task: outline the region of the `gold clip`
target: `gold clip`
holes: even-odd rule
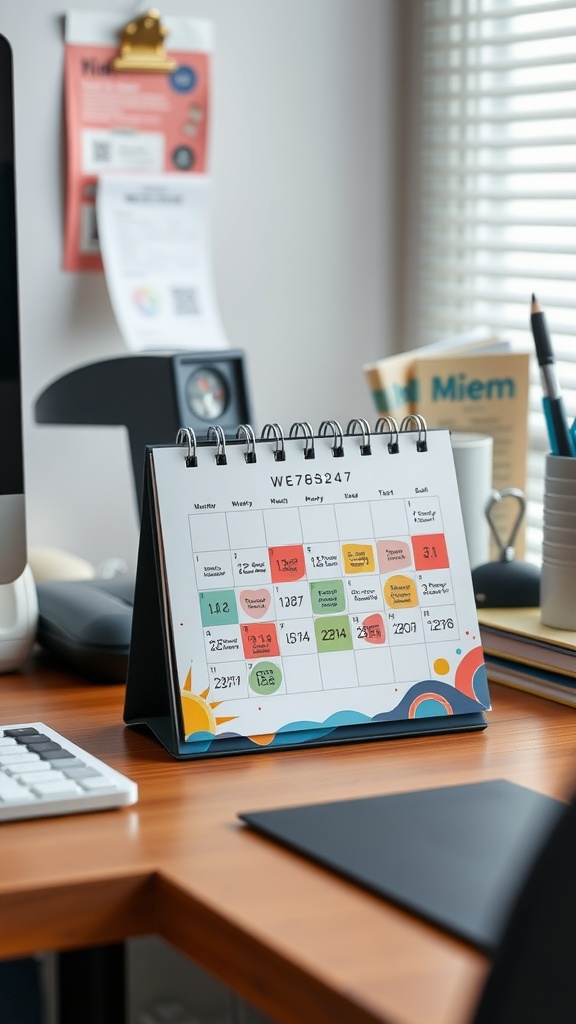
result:
[[[164,39],[168,33],[167,29],[160,24],[160,15],[157,9],[150,10],[127,24],[121,33],[120,54],[111,61],[113,70],[128,71],[150,71],[169,72],[176,68],[177,62],[168,56],[164,47]]]

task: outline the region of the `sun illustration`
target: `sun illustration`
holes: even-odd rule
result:
[[[192,734],[200,732],[207,732],[215,735],[217,725],[233,720],[238,716],[216,717],[213,713],[213,709],[217,708],[222,702],[208,702],[209,687],[202,694],[193,694],[192,689],[192,675],[190,669],[181,691],[181,703],[184,727],[184,734],[186,738]]]

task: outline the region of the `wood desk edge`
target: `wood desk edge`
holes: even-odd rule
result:
[[[343,925],[348,919],[355,932],[335,937],[326,929],[327,956],[306,957],[306,946],[315,936],[313,916],[301,926],[312,931],[312,938],[303,937],[301,950],[292,940],[297,922],[283,921],[266,933],[267,919],[260,906],[253,922],[243,911],[243,903],[230,881],[221,901],[216,890],[188,880],[186,849],[163,863],[161,853],[135,863],[79,871],[68,881],[59,877],[13,882],[0,871],[0,956],[9,957],[44,949],[60,949],[114,942],[130,936],[158,933],[278,1021],[311,1020],[323,1024],[342,1018],[352,1023],[404,1024],[421,1020],[458,1024],[466,1022],[489,965],[477,952],[316,867],[290,860],[291,855],[265,843],[258,855],[262,866],[277,865],[279,878],[305,879],[312,895],[333,898]],[[166,759],[157,746],[117,729],[122,700],[121,688],[81,687],[59,675],[35,671],[30,677],[0,688],[1,721],[46,720],[74,740],[139,781],[145,812],[147,779],[158,764],[160,775],[166,774]],[[507,777],[560,797],[570,794],[576,722],[570,709],[493,685],[495,704],[485,777]],[[429,752],[431,739],[382,742],[391,788],[411,788],[409,773],[423,785],[442,784],[442,771]],[[485,743],[479,743],[472,758],[464,740],[448,745],[460,781],[477,777],[485,759]],[[309,803],[322,791],[326,799],[335,798],[335,753],[314,761],[325,777],[310,793]],[[372,933],[383,954],[369,962],[350,967],[345,955],[350,943],[369,946]],[[392,946],[397,938],[422,950],[418,961],[399,953],[396,964],[385,963],[388,928]],[[283,802],[298,802],[303,765],[287,756],[282,770],[296,783]],[[222,765],[207,775],[205,765],[200,773],[215,794],[229,770]],[[373,769],[375,755],[361,757],[342,747],[337,766],[361,762]],[[341,795],[368,793],[367,787],[344,774]],[[35,714],[22,715],[22,694],[36,696]],[[18,824],[46,837],[46,822]],[[280,775],[281,759],[255,776]],[[170,776],[189,785],[179,766]],[[413,993],[418,976],[424,990],[420,999]],[[237,851],[240,833],[233,832],[231,842]],[[241,769],[250,777],[254,772],[245,761]],[[130,808],[104,816],[135,813]],[[363,921],[369,934],[361,935],[358,928]],[[408,785],[397,785],[405,777]]]

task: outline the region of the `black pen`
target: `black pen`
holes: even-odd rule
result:
[[[547,425],[552,453],[561,456],[572,456],[576,454],[572,437],[569,429],[562,396],[555,368],[555,359],[545,317],[534,294],[532,294],[531,311],[531,326],[540,372],[543,391],[543,407]]]

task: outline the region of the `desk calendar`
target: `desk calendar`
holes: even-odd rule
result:
[[[175,756],[189,758],[436,731],[484,728],[489,699],[449,433],[429,430],[415,416],[401,429],[387,416],[372,431],[365,420],[352,420],[345,432],[336,421],[324,421],[315,434],[307,422],[292,425],[287,438],[278,424],[268,424],[259,438],[245,425],[231,441],[215,426],[199,444],[190,430],[179,431],[178,444],[147,449],[146,479],[125,712],[127,724],[146,724]]]

